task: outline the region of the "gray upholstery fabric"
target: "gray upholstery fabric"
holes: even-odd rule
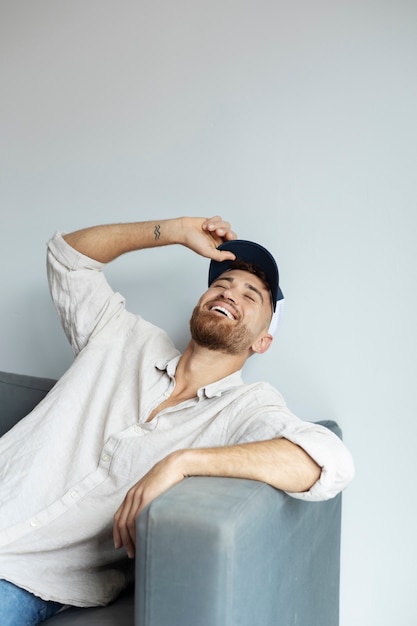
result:
[[[50,619],[48,625],[71,626],[337,626],[339,622],[339,568],[341,509],[341,495],[325,503],[308,503],[293,499],[265,484],[247,480],[224,478],[194,477],[184,481],[155,500],[144,510],[138,521],[136,572],[136,588],[127,590],[117,601],[108,607],[87,609],[68,609]],[[0,372],[0,435],[5,432],[35,406],[53,385],[54,380]],[[335,422],[321,422],[340,436],[340,430]]]
[[[20,419],[29,413],[43,398],[56,382],[52,379],[16,374],[12,373],[0,372],[0,436],[6,432]]]
[[[324,503],[309,503],[296,500],[262,483],[242,479],[199,477],[186,480],[152,503],[140,516],[138,527],[138,541],[144,552],[136,565],[138,624],[155,625],[208,626],[217,625],[260,626],[338,626],[340,514],[340,497]]]
[[[106,607],[101,607],[85,609],[73,608],[66,609],[47,621],[48,626],[134,626],[134,597],[133,588],[129,588],[126,592],[121,595],[116,602]]]

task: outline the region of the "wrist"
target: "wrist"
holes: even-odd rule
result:
[[[203,467],[203,449],[181,449],[183,450],[178,450],[168,455],[167,459],[176,473],[180,473],[185,477],[200,475],[205,474]]]
[[[171,232],[170,234],[172,238],[172,243],[181,245],[186,246],[187,236],[187,232],[190,227],[189,222],[190,218],[183,216],[180,217],[169,219]]]
[[[182,245],[186,247],[190,247],[190,237],[194,231],[199,218],[183,216],[181,217],[175,218],[172,220],[174,223],[173,229],[173,233],[175,237],[175,243]]]

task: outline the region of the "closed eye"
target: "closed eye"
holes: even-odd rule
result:
[[[262,292],[255,285],[250,282],[246,282],[242,287],[242,293],[244,298],[256,303],[263,305],[264,299]],[[214,288],[221,289],[225,290],[231,287],[235,280],[234,276],[222,276],[214,280],[210,287]],[[243,288],[247,290],[243,292]]]

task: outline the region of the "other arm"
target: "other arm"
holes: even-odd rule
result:
[[[129,490],[124,501],[115,514],[114,523],[114,542],[116,548],[125,547],[129,557],[133,558],[135,552],[136,518],[147,504],[162,493],[186,477],[200,475],[245,478],[265,482],[278,489],[294,493],[308,491],[320,476],[321,468],[301,447],[283,438],[264,441],[212,448],[203,448],[180,450],[170,454],[158,463],[137,483]]]

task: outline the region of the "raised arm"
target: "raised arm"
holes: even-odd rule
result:
[[[174,244],[181,244],[191,249],[202,256],[218,260],[233,259],[234,255],[229,252],[216,250],[218,245],[225,241],[235,239],[236,235],[231,229],[230,223],[224,220],[219,215],[211,218],[185,217],[161,220],[104,225],[87,228],[73,232],[64,236],[65,241],[79,252],[102,263],[108,263],[123,254],[131,251]]]

